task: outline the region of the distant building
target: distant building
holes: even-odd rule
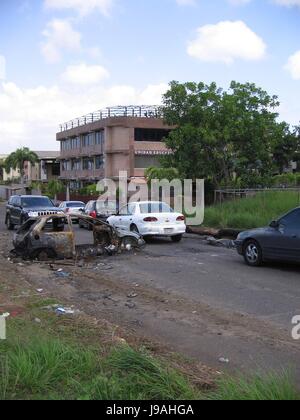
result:
[[[25,174],[25,178],[28,184],[33,181],[48,182],[54,179],[58,179],[60,175],[60,151],[35,151],[39,159],[37,163],[33,166],[30,162],[26,162],[24,166]]]
[[[75,189],[105,178],[117,179],[120,171],[127,171],[129,180],[144,180],[145,170],[150,167],[160,165],[159,157],[170,153],[163,140],[173,127],[165,125],[156,107],[149,107],[129,106],[112,108],[88,115],[61,125],[57,138],[60,143],[61,152],[60,156],[61,162],[61,173],[60,178],[65,181],[69,181],[70,185]]]
[[[20,176],[20,171],[19,169],[15,170],[12,169],[8,172],[3,168],[1,172],[1,180],[5,182],[14,181],[19,180],[21,175]],[[0,155],[0,159],[1,161],[5,161],[8,156],[9,155]]]

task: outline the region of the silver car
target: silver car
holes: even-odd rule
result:
[[[78,222],[78,215],[82,215],[83,211],[83,210],[85,207],[85,203],[80,201],[65,201],[61,203],[59,207],[64,213],[70,215],[72,219],[73,222]]]

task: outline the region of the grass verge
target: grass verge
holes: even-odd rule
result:
[[[282,215],[300,205],[300,193],[287,191],[285,192],[268,192],[258,193],[253,197],[246,198],[225,202],[225,203],[209,207],[205,209],[205,216],[204,225],[213,228],[225,228],[248,229],[265,226],[269,224],[273,220],[277,219]]]
[[[57,317],[47,314],[50,319],[47,325],[40,326],[26,319],[13,319],[9,321],[8,332],[8,340],[0,342],[0,400],[7,400],[118,400],[260,400],[298,400],[299,396],[289,374],[262,376],[250,378],[242,378],[222,377],[211,390],[206,390],[193,384],[189,376],[174,368],[165,360],[154,355],[144,348],[136,349],[124,342],[108,346],[102,346],[94,340],[96,331],[91,328],[84,332],[80,331],[71,323],[65,322],[62,328],[57,328]],[[93,335],[93,341],[88,339]]]

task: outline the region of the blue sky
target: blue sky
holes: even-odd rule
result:
[[[170,80],[216,82],[226,89],[231,80],[252,81],[281,98],[280,117],[293,125],[300,121],[300,102],[298,98],[300,90],[300,0],[59,0],[0,0],[0,154],[7,153],[21,146],[28,146],[36,150],[57,148],[55,136],[59,123],[109,105],[126,104],[151,104],[158,103]]]

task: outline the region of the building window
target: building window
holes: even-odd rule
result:
[[[94,133],[91,133],[83,135],[82,140],[82,147],[85,148],[92,146],[94,146],[95,142],[95,135]]]
[[[101,151],[103,154],[104,150],[104,130],[102,130],[100,131],[95,133],[95,143],[96,145],[100,145],[101,147]]]
[[[71,161],[62,161],[62,171],[70,171],[71,169]]]
[[[167,137],[170,132],[170,130],[160,129],[146,129],[136,128],[135,131],[135,141],[140,141],[157,142],[161,142],[163,141],[165,137]]]
[[[96,169],[102,169],[104,166],[104,157],[102,156],[96,156],[95,161],[95,165]]]
[[[94,168],[94,159],[92,158],[84,158],[83,161],[83,170],[93,170]]]
[[[56,162],[52,164],[52,175],[55,176],[60,176],[60,164]]]
[[[76,171],[81,170],[81,160],[79,159],[73,159],[72,162],[72,170]]]

